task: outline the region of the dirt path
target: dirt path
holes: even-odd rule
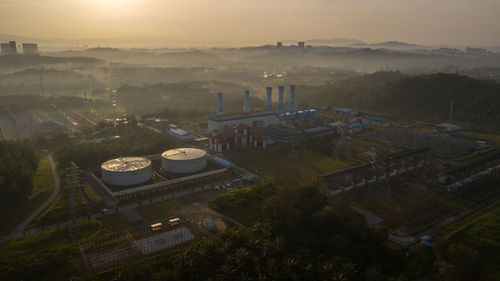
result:
[[[59,192],[60,188],[60,181],[58,173],[52,155],[49,155],[48,158],[51,164],[52,174],[54,178],[54,187],[55,187],[53,192],[47,200],[36,210],[32,213],[19,225],[13,230],[11,232],[8,236],[10,240],[15,238],[22,237],[25,229],[31,222],[53,202]]]

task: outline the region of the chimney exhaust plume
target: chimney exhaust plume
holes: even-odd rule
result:
[[[289,111],[294,111],[296,110],[295,99],[295,85],[290,85],[290,97],[288,107]]]
[[[284,113],[285,109],[284,108],[284,86],[278,86],[279,93],[278,108],[278,113]]]

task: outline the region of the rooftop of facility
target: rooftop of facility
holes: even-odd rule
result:
[[[368,119],[379,122],[389,122],[390,120],[386,118],[375,116],[368,115],[364,115],[363,118]]]
[[[454,124],[446,123],[441,123],[436,125],[437,128],[447,131],[455,131],[460,130],[463,128],[459,126]]]
[[[200,158],[206,156],[207,153],[203,150],[194,148],[176,148],[178,149],[173,149],[163,152],[162,155],[163,158],[167,158],[169,160],[190,160]]]
[[[170,132],[171,132],[178,135],[183,136],[188,135],[192,135],[193,133],[189,131],[179,128],[172,128],[168,130],[170,130]]]
[[[352,109],[348,108],[337,108],[334,110],[348,114],[351,114],[355,113]]]
[[[273,115],[276,114],[272,111],[261,110],[259,111],[253,111],[241,113],[227,114],[221,115],[209,116],[208,119],[214,121],[227,121],[243,119],[257,117]]]
[[[118,158],[110,160],[102,164],[101,167],[104,170],[114,172],[120,172],[135,171],[140,170],[147,167],[147,166],[151,165],[151,160],[141,157],[121,157],[123,158]]]

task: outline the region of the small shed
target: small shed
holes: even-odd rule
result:
[[[423,236],[420,240],[421,245],[429,247],[432,247],[433,245],[436,241],[433,237],[429,236],[425,235],[427,236]]]

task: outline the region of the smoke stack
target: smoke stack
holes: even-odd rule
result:
[[[249,97],[250,93],[247,89],[245,92],[244,106],[243,110],[245,113],[250,112],[250,104]]]
[[[272,101],[272,87],[268,87],[266,88],[267,92],[267,97],[266,110],[272,111],[273,110]]]
[[[284,86],[278,86],[279,92],[278,108],[278,112],[280,113],[284,113],[285,109],[284,108]]]
[[[288,107],[289,111],[294,111],[296,110],[295,99],[295,85],[290,85],[290,97]]]
[[[223,93],[218,93],[217,96],[218,99],[216,115],[222,115],[224,114],[223,107]]]

